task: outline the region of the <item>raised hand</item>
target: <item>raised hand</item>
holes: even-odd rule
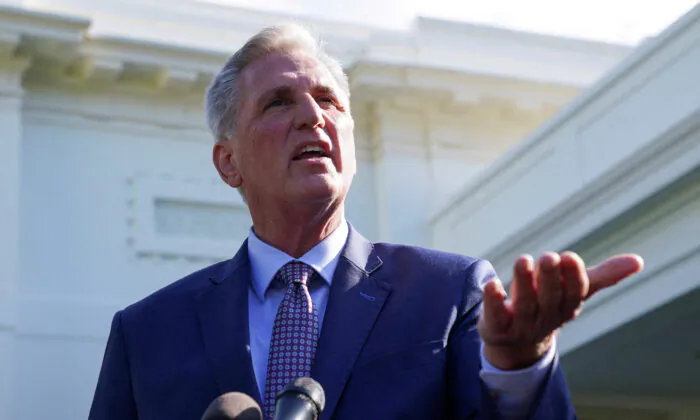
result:
[[[536,363],[550,348],[554,335],[563,324],[575,318],[581,310],[583,302],[598,291],[614,285],[643,268],[643,261],[640,256],[630,254],[613,257],[592,268],[586,269],[584,262],[577,254],[569,252],[559,254],[550,252],[543,255],[536,266],[532,257],[528,255],[522,256],[515,263],[510,299],[508,299],[502,284],[498,279],[493,279],[485,286],[483,312],[478,325],[479,332],[484,342],[484,350],[487,360],[496,367],[503,370],[521,369]]]

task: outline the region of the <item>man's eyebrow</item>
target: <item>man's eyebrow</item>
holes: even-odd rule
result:
[[[328,94],[335,96],[337,96],[336,92],[332,87],[325,85],[315,85],[312,90],[317,93]]]
[[[258,107],[263,107],[274,98],[281,97],[290,96],[293,94],[294,88],[288,85],[282,85],[270,89],[261,94],[256,103]],[[338,100],[338,95],[335,89],[326,85],[319,84],[311,87],[311,91],[316,95],[321,94],[331,95]]]

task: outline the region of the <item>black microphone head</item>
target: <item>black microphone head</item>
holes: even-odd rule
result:
[[[278,395],[276,399],[277,400],[286,393],[291,393],[305,395],[314,404],[318,414],[322,412],[325,407],[325,393],[321,385],[313,379],[308,377],[298,377],[288,384],[285,387]]]
[[[253,398],[245,394],[237,392],[229,392],[218,397],[209,405],[201,420],[263,420],[261,409]]]

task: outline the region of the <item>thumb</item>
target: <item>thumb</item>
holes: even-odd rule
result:
[[[587,270],[587,272],[590,282],[590,289],[587,298],[591,296],[598,291],[616,284],[625,278],[642,270],[644,266],[644,262],[641,256],[634,254],[625,254],[616,256],[608,259],[597,265]]]

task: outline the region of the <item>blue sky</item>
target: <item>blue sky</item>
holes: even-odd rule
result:
[[[338,0],[334,1],[306,0],[203,0],[211,2],[221,3],[304,16],[362,23],[384,28],[397,29],[405,28],[416,15],[429,16],[498,26],[527,31],[616,43],[634,44],[646,37],[655,35],[697,4],[699,0]]]

